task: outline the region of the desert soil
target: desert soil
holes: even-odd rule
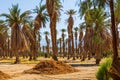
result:
[[[98,68],[98,66],[76,66],[75,68],[80,70],[81,71],[67,74],[53,75],[46,75],[38,74],[40,75],[36,74],[23,74],[21,73],[25,70],[30,69],[34,66],[36,65],[32,64],[13,64],[5,63],[7,64],[3,63],[5,64],[0,64],[0,71],[4,71],[3,72],[8,74],[12,76],[12,78],[8,80],[97,80],[95,77],[96,72]]]

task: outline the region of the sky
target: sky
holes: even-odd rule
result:
[[[61,29],[67,29],[67,24],[65,20],[69,17],[69,16],[65,14],[65,11],[71,9],[73,9],[77,11],[76,15],[72,16],[74,17],[74,27],[78,27],[79,25],[83,20],[80,20],[79,14],[78,11],[79,9],[77,5],[74,4],[78,3],[76,1],[78,0],[63,0],[65,1],[63,2],[62,3],[63,8],[61,9],[64,11],[61,11],[61,17],[60,15],[61,20],[57,23],[57,27],[56,28],[58,32],[57,34],[57,38],[60,38],[61,34]],[[20,9],[21,9],[21,12],[23,12],[27,10],[31,10],[35,8],[35,6],[38,6],[40,1],[41,0],[1,0],[0,5],[0,14],[3,13],[9,13],[9,10],[8,9],[12,7],[12,3],[14,5],[18,4]],[[43,41],[44,40],[44,36],[43,32],[45,31],[49,31],[50,33],[49,25],[49,21],[46,26],[46,28],[40,30],[42,37]],[[34,18],[36,14],[32,14],[33,16]],[[43,4],[44,2],[46,0],[43,0]],[[4,19],[2,18],[0,18],[0,19]],[[64,1],[62,0],[60,0],[62,1]],[[67,32],[66,33],[67,35]],[[49,37],[50,39],[50,36]]]

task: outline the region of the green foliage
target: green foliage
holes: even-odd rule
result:
[[[100,67],[97,72],[96,76],[97,80],[111,80],[110,75],[108,73],[109,68],[110,69],[112,62],[112,58],[106,58],[105,61],[100,64]]]

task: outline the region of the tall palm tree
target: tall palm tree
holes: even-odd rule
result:
[[[27,40],[28,42],[29,40],[30,52],[29,56],[31,56],[29,58],[30,62],[33,58],[34,50],[34,46],[33,45],[35,44],[34,33],[34,28],[33,21],[29,21],[31,22],[25,23],[24,24],[22,28],[22,31],[24,34]]]
[[[81,23],[79,29],[79,46],[78,44],[79,48],[78,52],[79,50],[80,59],[82,59],[82,54],[83,50],[82,46],[83,36],[83,28],[85,28],[85,27],[84,23]]]
[[[52,48],[53,54],[52,58],[57,61],[58,61],[57,56],[57,47],[56,36],[57,32],[56,27],[56,23],[59,17],[59,13],[61,13],[59,11],[61,8],[62,7],[60,1],[58,0],[46,0],[47,11],[50,18],[50,28],[51,32],[52,44]]]
[[[76,27],[74,29],[75,33],[74,36],[75,34],[75,39],[76,51],[77,59],[78,57],[78,53],[77,55],[78,51],[78,41],[77,43],[78,37],[78,29],[80,28]]]
[[[20,8],[19,10],[18,5],[12,5],[12,8],[9,9],[9,12],[11,13],[7,14],[1,14],[1,16],[5,16],[6,18],[6,20],[11,28],[11,48],[16,54],[16,61],[13,63],[19,63],[20,62],[19,57],[19,53],[17,52],[21,49],[26,48],[28,49],[28,47],[25,37],[20,28],[21,28],[22,22],[23,24],[25,20],[26,22],[29,18],[30,11],[26,11],[21,14],[20,12]],[[23,48],[21,43],[25,44],[24,45],[24,46]]]
[[[114,80],[119,80],[120,76],[119,78],[120,72],[120,70],[119,65],[120,67],[118,56],[117,43],[117,37],[116,32],[115,21],[114,8],[114,4],[116,0],[112,1],[114,0],[105,0],[101,1],[99,0],[95,0],[92,2],[97,3],[95,4],[99,7],[104,7],[104,9],[106,5],[109,5],[110,9],[111,17],[111,29],[113,40],[112,38],[113,48],[113,57],[112,68],[113,66],[114,70],[111,70],[111,74],[113,75],[111,75]],[[114,72],[115,68],[116,70],[118,75],[117,76]],[[86,0],[86,1],[87,1],[88,0]],[[112,73],[112,71],[113,71],[113,72]]]
[[[63,46],[62,44],[63,48],[63,50],[62,48],[63,52],[63,58],[65,55],[65,35],[66,29],[61,29],[62,33],[62,38]]]
[[[113,0],[108,1],[108,0],[105,0],[103,3],[100,4],[100,2],[98,2],[99,3],[99,6],[105,7],[106,3],[108,3],[110,8],[110,13],[111,13],[111,31],[112,31],[112,37],[113,37],[112,42],[113,43],[113,62],[112,62],[112,68],[111,68],[111,72],[110,73],[111,73],[111,76],[112,76],[113,80],[119,80],[120,79],[120,76],[119,76],[120,75],[120,68],[119,67],[120,67],[119,59],[118,59],[118,50],[117,50],[117,35],[116,35],[116,25],[115,26],[114,3],[115,3],[115,1],[117,2],[116,0],[113,1]],[[118,71],[116,73],[113,72]],[[101,5],[101,4],[103,4]],[[103,5],[103,6],[102,5]],[[117,73],[117,74],[116,73]]]
[[[105,12],[104,12],[102,8],[96,7],[95,6],[93,2],[89,0],[85,0],[87,1],[83,1],[81,4],[81,7],[80,11],[84,11],[80,13],[82,17],[84,14],[85,18],[85,22],[87,27],[86,29],[86,33],[84,39],[84,47],[86,50],[84,51],[91,52],[92,51],[92,47],[91,49],[89,48],[92,44],[93,40],[92,42],[92,39],[89,39],[96,35],[96,41],[94,41],[95,43],[96,44],[100,46],[98,47],[102,46],[98,44],[102,43],[100,42],[98,42],[101,40],[102,40],[101,37],[101,33],[103,30],[101,29],[105,29],[105,26],[109,26],[105,24],[108,22],[105,21],[107,17]],[[100,52],[97,52],[96,57],[96,64],[97,63],[99,63],[100,59],[100,55],[101,51],[100,53],[101,50],[98,51]],[[99,41],[98,41],[98,36],[100,36],[99,40]],[[90,44],[87,43],[89,40]],[[97,48],[100,49],[101,49],[102,48]],[[90,15],[93,14],[95,15]],[[98,58],[99,56],[99,59],[97,59]],[[90,53],[89,54],[90,56]]]
[[[72,52],[71,51],[72,51],[72,48],[74,49],[74,46],[72,42],[72,38],[73,38],[73,32],[72,29],[74,24],[73,15],[75,15],[76,11],[72,9],[70,9],[70,10],[66,11],[66,14],[69,15],[69,17],[67,21],[68,21],[68,28],[67,28],[67,31],[68,31],[68,59],[69,59],[69,54],[71,54]],[[74,55],[74,52],[73,52],[73,59],[75,59],[75,55]],[[72,43],[72,46],[71,43]],[[73,51],[75,51],[73,50]]]
[[[119,43],[120,43],[119,39],[119,35],[118,26],[120,22],[120,14],[119,16],[120,12],[119,10],[120,8],[120,0],[116,0],[115,7],[115,19],[116,29],[117,41],[117,45],[119,48]]]
[[[41,42],[42,36],[40,34],[40,32],[38,32],[38,51],[42,52],[41,51],[41,45],[40,40]]]
[[[50,39],[48,37],[49,33],[50,32],[46,31],[44,32],[47,45],[46,47],[47,53],[50,53],[49,47],[50,43]]]
[[[0,47],[3,52],[1,56],[3,56],[3,58],[4,58],[8,55],[7,52],[8,51],[7,46],[8,32],[8,28],[5,24],[3,20],[0,20]]]
[[[47,18],[48,14],[46,12],[46,5],[41,5],[41,2],[38,7],[37,5],[35,9],[33,9],[34,13],[38,13],[37,14],[34,21],[34,37],[35,41],[34,48],[34,57],[33,57],[35,61],[36,59],[36,55],[37,51],[36,44],[37,46],[36,41],[36,37],[37,31],[41,28],[46,26],[46,22],[48,21],[48,16]]]
[[[59,53],[61,58],[62,56],[62,38],[60,38],[58,39],[59,45],[59,51],[60,49]]]

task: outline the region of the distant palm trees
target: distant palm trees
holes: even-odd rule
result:
[[[66,29],[61,29],[62,33],[62,47],[63,45],[62,51],[63,49],[62,54],[63,52],[63,58],[65,55],[65,35]]]
[[[77,42],[78,38],[78,32],[79,28],[77,27],[74,28],[75,34],[74,33],[75,37],[75,44],[76,48],[75,52],[78,59],[78,53],[77,55],[78,51],[78,40]]]
[[[50,53],[50,48],[49,50],[50,46],[50,39],[48,37],[49,33],[50,32],[46,31],[44,32],[47,45],[47,47],[46,45],[47,54]]]

